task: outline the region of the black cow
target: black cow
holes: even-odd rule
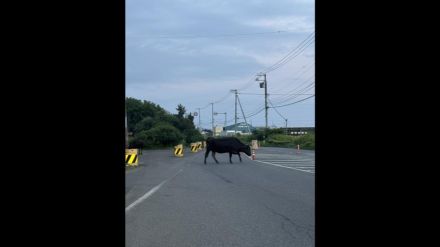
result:
[[[248,155],[249,156],[251,156],[251,150],[249,145],[244,144],[238,139],[234,137],[229,137],[215,138],[209,137],[206,141],[207,146],[206,149],[205,155],[204,164],[206,164],[206,159],[209,154],[210,151],[212,151],[212,156],[216,163],[218,164],[219,163],[215,157],[215,152],[222,153],[229,153],[230,162],[232,165],[232,154],[237,154],[239,157],[241,163],[242,159],[241,161],[240,151]]]

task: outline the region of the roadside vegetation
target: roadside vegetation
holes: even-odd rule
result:
[[[168,148],[180,144],[188,145],[190,143],[198,141],[203,141],[204,137],[200,133],[195,127],[193,123],[194,116],[190,114],[186,114],[186,110],[184,106],[180,104],[176,107],[177,114],[173,114],[168,112],[160,106],[148,101],[143,101],[130,97],[126,99],[127,122],[129,134],[129,148],[151,149],[164,148]]]
[[[279,128],[275,129],[267,129],[267,137],[264,142],[264,130],[260,129],[253,131],[252,135],[239,135],[237,136],[242,142],[247,143],[251,143],[251,140],[258,140],[261,147],[279,147],[292,148],[296,148],[299,144],[301,149],[315,150],[315,133],[308,132],[307,134],[294,136],[285,134],[284,129]]]
[[[206,140],[206,136],[203,136],[196,128],[193,122],[194,118],[191,114],[187,114],[184,106],[179,104],[176,109],[177,113],[175,114],[168,112],[160,106],[148,101],[143,101],[133,98],[127,97],[126,101],[127,121],[129,134],[129,148],[154,149],[168,148],[180,144],[187,146],[193,142],[202,141]],[[251,135],[242,135],[238,134],[237,136],[243,143],[250,144],[252,140],[258,140],[261,147],[275,147],[296,148],[299,144],[301,149],[306,149],[315,150],[315,134],[310,132],[304,135],[293,136],[291,135],[286,135],[283,129],[267,129],[267,138],[263,142],[265,133],[263,129],[254,130]]]

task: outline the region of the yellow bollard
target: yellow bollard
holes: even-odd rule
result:
[[[191,152],[197,152],[197,144],[196,143],[192,143],[190,144],[191,150]]]
[[[126,165],[131,166],[138,166],[138,150],[136,149],[126,149],[125,154],[125,161]]]
[[[180,144],[174,147],[174,155],[177,157],[183,157],[183,146],[184,145]]]

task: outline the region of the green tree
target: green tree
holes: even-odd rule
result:
[[[136,146],[139,148],[145,147],[166,146],[179,144],[179,142],[185,141],[189,143],[203,140],[203,137],[195,127],[194,122],[194,117],[191,113],[185,118],[186,108],[181,104],[179,104],[176,109],[178,114],[172,114],[160,107],[160,106],[148,101],[143,101],[132,98],[126,98],[126,106],[128,127],[129,131],[134,133],[134,137],[130,139],[130,146]]]
[[[126,100],[126,111],[127,115],[128,129],[130,132],[134,132],[137,124],[146,117],[158,118],[158,117],[169,114],[162,108],[160,106],[148,101],[143,101],[133,98],[128,97]]]
[[[132,98],[127,98],[126,101],[126,109],[128,126],[128,130],[133,133],[136,124],[143,119],[146,115],[143,111],[142,108],[142,101]]]
[[[179,142],[183,141],[184,137],[180,132],[180,131],[173,126],[172,126],[168,124],[157,124],[157,125],[148,131],[147,132],[148,135],[154,140],[154,144],[165,146],[175,145],[179,144]]]
[[[133,139],[130,140],[129,144],[129,148],[139,148],[141,149],[151,147],[154,145],[154,141],[150,134],[145,130],[138,133],[136,134]]]
[[[203,141],[204,139],[203,135],[197,130],[195,129],[185,129],[183,133],[185,137],[185,142],[187,143],[191,143],[199,141]]]
[[[148,116],[144,118],[141,121],[136,124],[134,129],[134,133],[138,133],[142,131],[151,129],[155,124],[158,121],[153,118],[153,117]]]
[[[177,116],[179,118],[183,118],[183,117],[186,112],[186,110],[184,106],[180,104],[179,104],[176,109],[178,113]]]
[[[188,116],[188,121],[189,119],[192,123],[194,120],[194,116],[190,113]]]

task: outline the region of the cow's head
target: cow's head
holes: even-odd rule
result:
[[[245,153],[247,156],[251,156],[252,155],[250,146],[249,145],[245,145],[247,146],[243,147],[241,151]]]

